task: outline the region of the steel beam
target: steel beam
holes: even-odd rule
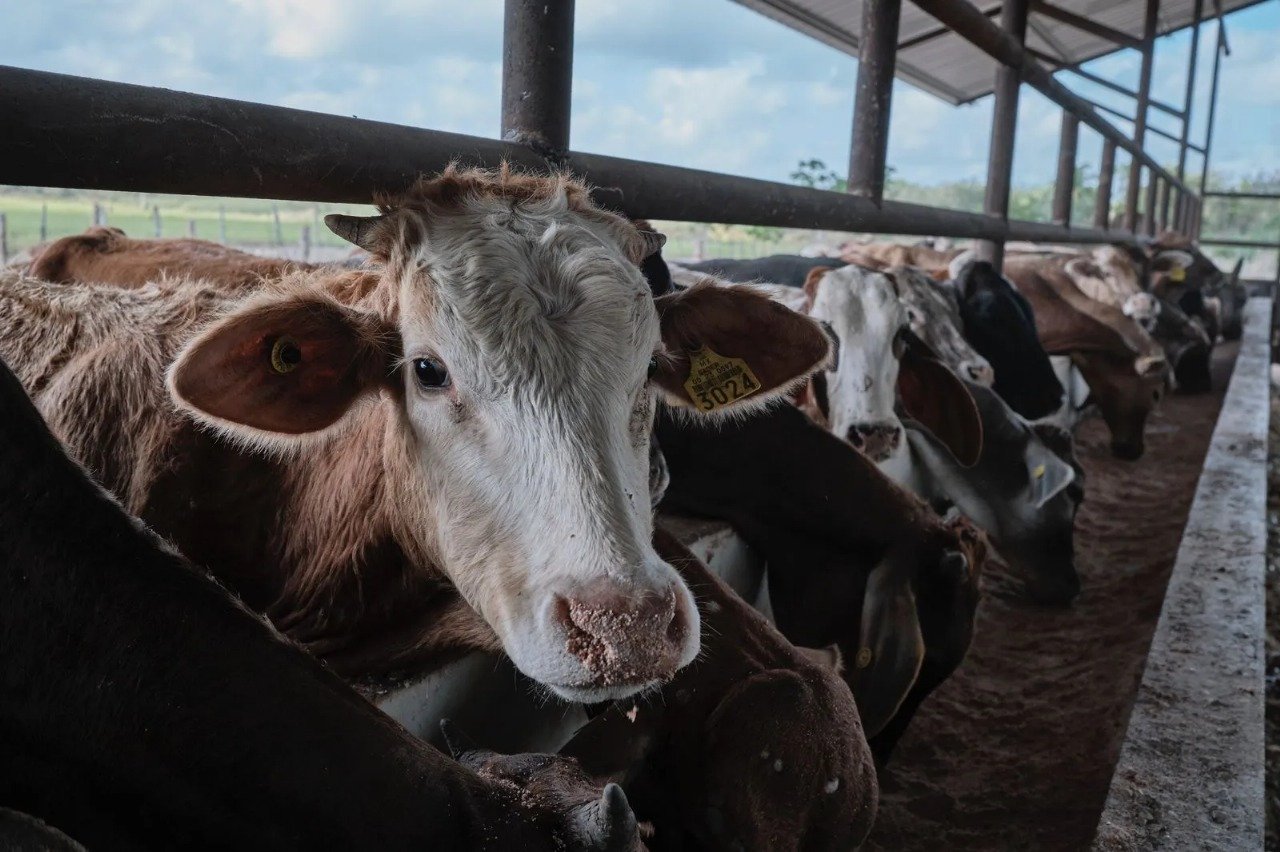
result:
[[[1203,9],[1203,0],[1194,0],[1192,29],[1187,70],[1187,82],[1184,95],[1182,125],[1179,143],[1179,157],[1176,175],[1180,180],[1184,180],[1187,152],[1190,146],[1189,140],[1193,101],[1198,59],[1198,48]]]
[[[1021,76],[1016,67],[1001,64],[996,73],[992,126],[990,141],[986,191],[984,201],[984,214],[1003,220],[1007,219],[1011,182]],[[1021,48],[1024,43],[1028,20],[1029,0],[1006,0],[1001,11],[1001,32]],[[984,240],[977,244],[977,255],[982,259],[990,261],[997,270],[1003,265],[1004,243],[999,240]]]
[[[1091,19],[1054,5],[1044,0],[1033,0],[1032,11],[1080,30],[1110,41],[1122,47],[1141,49],[1141,40],[1125,33],[1099,23]]]
[[[1068,112],[1064,111],[1062,115],[1056,177],[1052,202],[1052,220],[1059,225],[1070,226],[1074,187],[1079,121],[1077,117]]]
[[[881,0],[863,4],[862,23],[852,136],[848,186],[849,192],[868,198],[877,204],[882,200],[884,185],[901,0]]]
[[[1114,180],[1114,169],[1116,146],[1114,142],[1108,139],[1103,141],[1103,147],[1100,161],[1098,186],[1095,203],[1094,222],[1094,228],[1109,229],[1111,225],[1110,216],[1111,199]]]
[[[553,160],[561,157],[569,150],[575,0],[506,0],[504,18],[501,138],[526,145]]]
[[[1136,150],[1144,150],[1148,110],[1154,55],[1154,41],[1158,19],[1159,0],[1146,0],[1142,46],[1142,59],[1132,140]],[[1125,228],[1133,232],[1138,226],[1138,208],[1141,171],[1143,163],[1135,156],[1131,162],[1125,202]]]
[[[1161,233],[1168,228],[1170,211],[1170,184],[1162,178],[1159,183],[1159,198],[1157,204],[1157,228]]]
[[[1203,197],[1208,198],[1228,198],[1262,200],[1280,200],[1280,192],[1259,192],[1237,191],[1206,191]]]
[[[951,28],[973,45],[1005,65],[1019,70],[1023,80],[1060,106],[1078,115],[1084,123],[1115,143],[1143,164],[1164,172],[1160,164],[1138,146],[1125,134],[1108,122],[1086,101],[1070,90],[1031,57],[1030,52],[1000,28],[992,24],[983,13],[966,0],[915,0],[915,5]],[[1168,178],[1177,180],[1171,173]]]
[[[1158,184],[1162,179],[1158,174],[1148,169],[1147,174],[1146,194],[1143,203],[1143,227],[1147,236],[1155,236],[1156,221],[1158,190]]]
[[[1199,197],[1204,198],[1211,165],[1211,150],[1216,118],[1216,109],[1219,88],[1221,60],[1225,47],[1224,23],[1218,6],[1217,35],[1215,43],[1214,58],[1211,80],[1209,108],[1207,120],[1202,173],[1200,177]],[[1200,211],[1196,210],[1189,224],[1188,235],[1195,239],[1200,234]]]

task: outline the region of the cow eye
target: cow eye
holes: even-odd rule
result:
[[[449,386],[450,380],[448,371],[444,364],[438,360],[431,358],[418,358],[413,361],[414,373],[419,386],[425,389],[441,389]]]
[[[906,330],[904,326],[894,337],[892,343],[892,353],[894,358],[901,359],[905,353],[907,345],[903,332]]]
[[[651,357],[648,363],[647,372],[647,377],[651,380],[659,369],[659,363],[657,357]]]

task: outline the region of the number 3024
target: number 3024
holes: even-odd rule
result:
[[[700,408],[708,411],[745,397],[760,387],[747,376],[742,375],[740,384],[738,379],[728,379],[723,384],[698,393]]]

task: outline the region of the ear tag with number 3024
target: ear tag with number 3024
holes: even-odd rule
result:
[[[704,345],[690,355],[690,372],[684,386],[694,404],[703,411],[713,411],[756,393],[761,387],[760,382],[743,359],[721,356]]]

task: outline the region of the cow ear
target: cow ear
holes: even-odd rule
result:
[[[829,272],[833,271],[834,267],[818,266],[809,270],[803,285],[803,292],[805,297],[804,308],[804,312],[808,313],[811,309],[816,298],[818,287],[822,278]]]
[[[869,574],[862,610],[859,647],[852,661],[845,661],[866,737],[873,737],[891,720],[917,678],[925,653],[925,647],[917,612],[915,596],[909,581],[895,565],[885,561]]]
[[[174,402],[206,421],[241,439],[294,438],[323,431],[339,421],[357,399],[388,383],[399,349],[396,332],[371,315],[352,310],[320,294],[285,295],[268,293],[214,323],[185,347],[169,370],[168,385]]]
[[[1194,264],[1194,256],[1185,251],[1176,249],[1167,249],[1157,253],[1151,260],[1151,272],[1173,272],[1177,270],[1186,270]]]
[[[664,352],[658,356],[652,378],[670,404],[706,414],[735,413],[757,407],[786,394],[831,357],[830,341],[817,322],[778,303],[746,286],[718,286],[705,280],[688,289],[656,300]]]
[[[966,385],[916,335],[905,329],[899,333],[903,343],[897,386],[898,396],[908,416],[922,425],[947,447],[962,466],[971,467],[979,461],[983,445],[983,426],[977,405]]]

